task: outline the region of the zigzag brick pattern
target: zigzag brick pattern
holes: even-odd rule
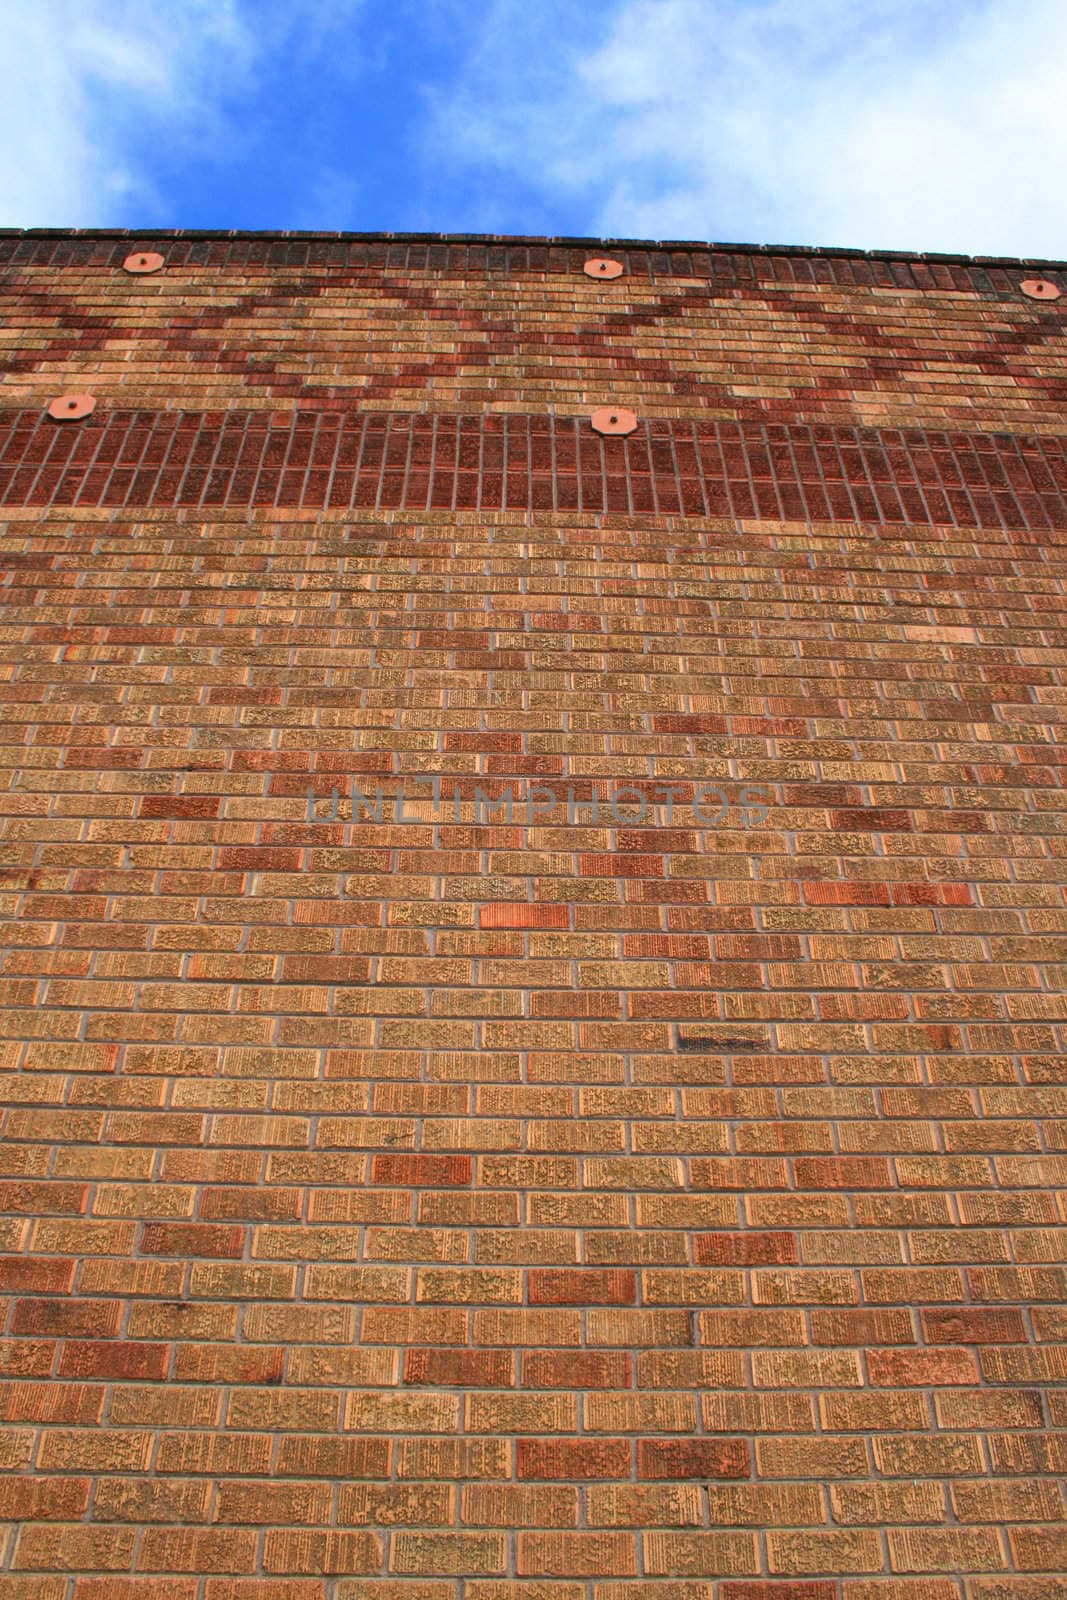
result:
[[[0,1418],[0,1600],[1060,1600],[1066,1568],[1067,940],[1067,534],[1062,307],[1019,297],[1027,264],[547,242],[70,236],[0,237],[6,365],[0,386],[0,909]],[[587,425],[593,390],[641,419],[629,439],[600,440]],[[53,425],[44,406],[72,387],[97,395],[85,422]],[[138,281],[120,270],[132,247],[161,250],[165,271]],[[610,286],[583,277],[585,254],[609,252],[628,267]],[[460,364],[439,363],[464,323]]]
[[[451,252],[436,267],[413,267],[411,248],[383,253],[339,248],[335,259],[306,260],[298,272],[274,265],[266,248],[235,270],[170,247],[162,274],[131,278],[111,259],[69,260],[60,272],[8,247],[0,239],[0,274],[19,311],[0,325],[0,355],[5,362],[0,404],[38,403],[63,372],[65,386],[104,390],[124,408],[204,410],[251,406],[425,411],[428,389],[436,409],[481,416],[495,411],[582,414],[624,383],[655,416],[861,423],[882,426],[1059,432],[1067,389],[1061,307],[1028,301],[1018,289],[1024,270],[992,274],[977,268],[868,272],[871,282],[861,292],[839,272],[825,282],[777,270],[795,261],[735,257],[688,260],[660,253],[620,252],[629,273],[609,285],[589,281],[580,267],[586,254],[564,250],[500,252],[495,266],[473,267],[470,250]],[[1049,275],[1067,290],[1067,274]]]

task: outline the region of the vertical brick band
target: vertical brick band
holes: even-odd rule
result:
[[[301,412],[277,418],[266,412],[232,413],[223,418],[179,413],[110,413],[64,430],[36,412],[0,415],[0,505],[308,508],[532,510],[917,524],[1055,531],[1067,525],[1067,440],[1051,435],[1029,437],[757,423],[645,421],[631,438],[602,439],[583,417]]]

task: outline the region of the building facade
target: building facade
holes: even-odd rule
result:
[[[1,1064],[1,1600],[1052,1600],[1063,1583],[1067,928],[1067,345],[1067,269],[1058,264],[586,240],[42,232],[0,235]]]

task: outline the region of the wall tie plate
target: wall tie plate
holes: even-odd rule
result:
[[[633,432],[637,426],[637,417],[634,411],[623,407],[605,406],[594,411],[590,419],[593,429],[600,434],[607,436],[625,436]]]
[[[54,420],[63,422],[81,420],[92,412],[96,405],[96,398],[87,392],[64,394],[53,399],[47,408],[47,414]]]

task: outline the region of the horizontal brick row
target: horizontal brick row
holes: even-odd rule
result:
[[[473,278],[480,274],[579,273],[589,256],[608,254],[623,261],[630,274],[660,278],[710,279],[729,286],[766,282],[880,287],[911,290],[952,289],[987,295],[1017,295],[1019,279],[1038,270],[1067,290],[1067,271],[1057,262],[873,252],[706,244],[692,241],[668,242],[588,239],[560,240],[419,235],[268,235],[199,232],[119,233],[30,230],[0,234],[0,265],[60,268],[75,266],[118,267],[133,250],[158,250],[174,266],[195,266],[233,272],[264,266],[288,269],[357,271],[361,268],[402,272],[450,272]]]
[[[82,423],[58,426],[40,412],[0,412],[0,503],[9,506],[92,506],[396,510],[512,510],[858,522],[1042,531],[1067,525],[1067,446],[1061,438],[734,422],[642,421],[632,437],[607,440],[593,433],[587,418],[516,415],[465,416],[327,412],[195,414],[99,411]]]
[[[153,1593],[134,1580],[85,1578],[85,1573],[120,1571],[231,1574],[257,1568],[265,1574],[331,1574],[329,1590],[321,1576],[300,1584],[267,1577],[251,1582],[208,1581],[208,1600],[316,1600],[330,1592],[348,1600],[449,1595],[445,1584],[374,1581],[376,1574],[468,1579],[472,1596],[509,1597],[559,1593],[578,1600],[581,1580],[600,1579],[592,1593],[607,1600],[666,1600],[669,1594],[711,1595],[713,1578],[725,1579],[718,1590],[724,1600],[830,1600],[876,1594],[957,1596],[960,1590],[941,1586],[937,1575],[954,1565],[977,1573],[1000,1574],[1016,1563],[1022,1572],[1057,1572],[1065,1541],[1057,1529],[1011,1529],[1010,1536],[992,1528],[922,1526],[922,1512],[929,1518],[931,1498],[897,1492],[881,1502],[919,1525],[883,1534],[878,1530],[843,1527],[815,1535],[782,1527],[767,1535],[765,1561],[757,1533],[731,1529],[634,1533],[609,1531],[493,1532],[340,1531],[318,1535],[298,1529],[250,1530],[149,1527],[140,1540],[136,1528],[57,1522],[21,1532],[13,1568],[81,1572],[74,1600],[127,1600]],[[1036,1581],[1008,1588],[988,1578],[975,1595],[1055,1596],[1055,1587]],[[920,1579],[887,1586],[857,1581],[857,1575],[881,1573],[887,1544],[892,1574],[932,1574],[936,1588]],[[851,1575],[839,1591],[836,1579],[800,1584],[780,1581],[812,1569]],[[179,1579],[157,1590],[169,1600],[195,1600],[196,1591]],[[775,1501],[786,1518],[811,1509],[804,1495]],[[61,1589],[23,1588],[0,1593],[62,1600]],[[685,1496],[660,1496],[684,1525]],[[566,1577],[570,1583],[521,1581]],[[656,1497],[645,1494],[633,1502],[653,1504]],[[643,1570],[646,1582],[608,1582],[636,1578]],[[545,1496],[527,1507],[556,1503]],[[611,1506],[626,1504],[617,1493]]]

